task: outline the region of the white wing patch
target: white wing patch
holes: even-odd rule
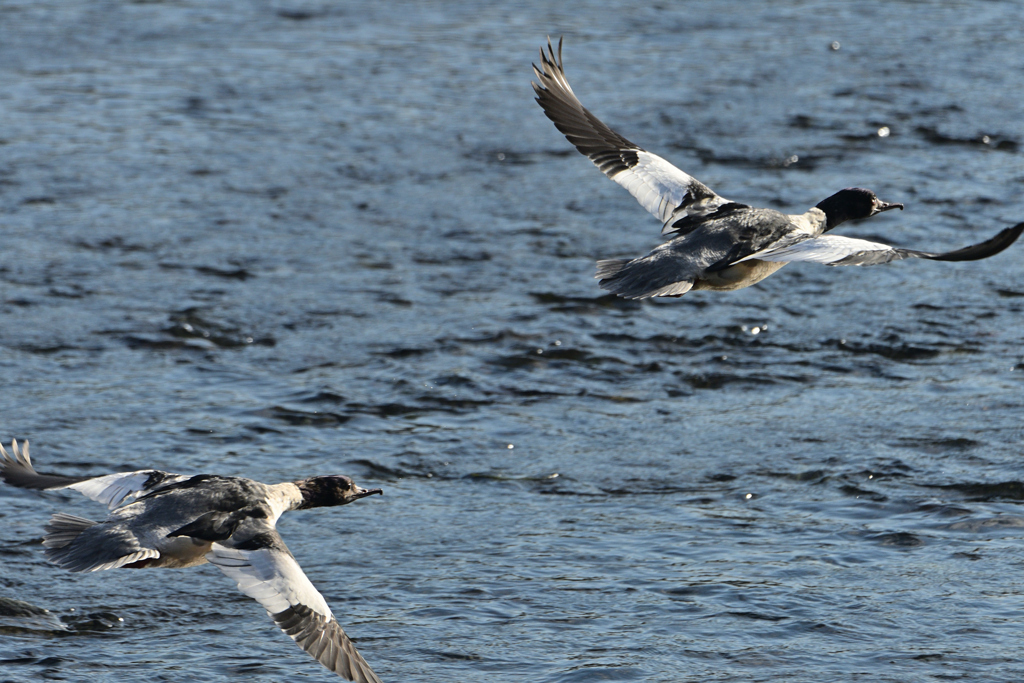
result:
[[[239,590],[258,601],[271,615],[279,613],[297,605],[305,605],[329,620],[333,615],[325,600],[308,579],[295,559],[288,552],[267,548],[255,550],[240,550],[215,543],[205,557],[230,578],[236,581]]]
[[[634,166],[609,177],[624,188],[648,211],[664,223],[673,217],[673,213],[682,203],[694,201],[694,189],[702,187],[698,181],[659,156],[643,150],[636,150],[637,162]]]
[[[226,575],[235,581],[242,592],[258,601],[267,611],[276,624],[305,651],[327,668],[350,681],[361,683],[382,683],[379,678],[356,649],[353,643],[335,619],[321,594],[315,589],[272,527],[264,526],[263,530],[245,543],[257,542],[261,547],[250,549],[232,548],[215,542],[206,558]]]
[[[836,235],[825,235],[820,237],[809,239],[784,247],[766,250],[751,255],[742,260],[756,259],[773,262],[790,262],[803,261],[827,264],[834,264],[848,257],[867,252],[891,252],[894,258],[900,258],[899,253],[891,246],[860,239],[844,237]]]
[[[146,491],[146,483],[152,476],[153,470],[138,471],[105,475],[63,487],[76,490],[92,500],[96,501],[105,505],[110,509],[118,507],[126,498],[138,496],[141,492]],[[163,479],[160,484],[166,484],[169,480]]]

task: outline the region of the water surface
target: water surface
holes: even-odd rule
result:
[[[936,251],[972,244],[1024,218],[1024,52],[1018,43],[1023,10],[1012,2],[589,3],[566,8],[546,3],[30,2],[0,4],[0,437],[30,438],[39,468],[88,475],[146,467],[280,480],[343,472],[386,493],[343,509],[291,512],[279,526],[292,551],[384,681],[1012,681],[1024,677],[1021,482],[1024,278],[1020,245],[981,264],[906,262],[866,269],[794,264],[753,288],[638,304],[605,297],[592,278],[594,259],[640,255],[658,243],[658,223],[572,149],[532,101],[529,66],[546,35],[564,35],[566,72],[584,103],[618,130],[736,201],[800,212],[842,187],[863,186],[908,208],[843,228],[843,234]],[[52,511],[99,517],[103,509],[74,496],[1,489],[0,596],[51,612],[0,621],[0,680],[339,681],[299,650],[212,566],[180,572],[61,573],[47,566],[38,540]]]

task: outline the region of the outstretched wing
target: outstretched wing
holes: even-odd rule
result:
[[[983,259],[996,255],[1014,243],[1024,231],[1024,222],[1003,230],[989,240],[954,251],[937,253],[898,248],[870,241],[833,235],[825,235],[779,248],[765,250],[741,260],[755,259],[774,262],[808,261],[836,266],[858,265],[863,266],[881,264],[908,258],[922,258],[941,261],[970,261]]]
[[[235,543],[230,540],[214,544],[205,558],[235,582],[243,593],[257,600],[267,611],[276,624],[302,648],[327,668],[348,680],[360,683],[381,683],[334,617],[325,600],[308,579],[274,528],[264,522],[259,522],[234,535],[248,538],[244,542]]]
[[[547,116],[575,147],[586,156],[607,176],[630,192],[643,207],[663,222],[663,233],[686,234],[699,219],[712,215],[722,207],[733,203],[719,196],[703,184],[658,156],[646,151],[615,132],[585,108],[573,93],[563,70],[561,54],[562,44],[560,39],[557,57],[549,39],[546,52],[541,50],[541,67],[532,66],[539,83],[532,83],[537,100]]]
[[[7,483],[17,487],[41,490],[74,489],[91,499],[105,505],[110,509],[116,508],[127,499],[138,497],[173,482],[184,480],[189,477],[156,470],[143,470],[92,477],[70,477],[49,473],[39,473],[34,470],[29,455],[29,444],[26,440],[21,448],[17,441],[12,441],[12,456],[0,444],[0,476]]]

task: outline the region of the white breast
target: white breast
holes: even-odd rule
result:
[[[268,493],[267,502],[271,509],[272,513],[269,523],[274,526],[282,513],[286,511],[295,509],[302,503],[303,499],[301,492],[295,484],[291,483],[283,483],[268,486]]]
[[[776,263],[757,260],[741,261],[723,270],[712,273],[707,273],[694,283],[692,289],[697,290],[732,291],[750,286],[766,278],[782,267],[786,263]]]

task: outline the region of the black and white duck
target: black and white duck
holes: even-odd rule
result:
[[[251,479],[204,474],[182,475],[150,469],[91,477],[74,477],[36,472],[31,462],[27,440],[22,447],[14,440],[10,454],[0,445],[0,478],[15,487],[46,490],[73,489],[111,509],[106,521],[97,522],[58,511],[45,528],[45,554],[52,563],[75,573],[121,568],[184,568],[211,562],[236,583],[241,592],[257,600],[281,629],[324,666],[352,682],[381,683],[339,624],[323,597],[310,582],[274,527],[281,514],[290,510],[343,505],[373,494],[383,494],[381,489],[361,489],[347,475],[317,476],[298,481],[269,485]]]
[[[936,253],[899,248],[866,240],[824,234],[846,221],[870,217],[904,205],[882,201],[870,190],[850,187],[833,194],[803,214],[788,215],[772,209],[757,208],[727,200],[667,161],[622,137],[586,109],[573,93],[563,70],[560,39],[557,54],[548,40],[547,50],[541,49],[541,67],[534,66],[536,99],[550,120],[582,154],[586,155],[603,173],[630,192],[640,204],[663,223],[662,234],[669,239],[642,258],[598,260],[596,276],[601,287],[629,300],[663,296],[678,297],[690,290],[735,290],[755,284],[791,261],[807,261],[832,265],[874,265],[907,258],[920,258],[942,261],[967,261],[987,258],[1003,251],[1024,232],[1024,222],[1005,229],[987,241],[955,251]]]

